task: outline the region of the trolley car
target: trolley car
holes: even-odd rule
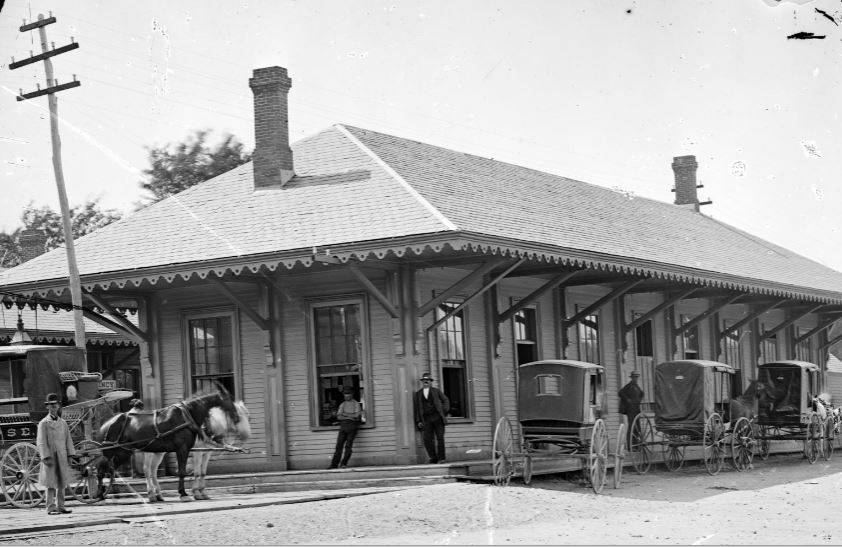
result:
[[[757,394],[757,425],[760,457],[765,460],[769,456],[770,441],[803,441],[803,451],[809,462],[814,463],[820,455],[829,460],[832,454],[835,424],[833,417],[826,414],[823,418],[817,407],[816,400],[819,390],[819,367],[812,363],[792,360],[765,363],[758,366]]]
[[[495,484],[506,485],[514,474],[522,474],[524,483],[530,484],[533,472],[533,460],[579,459],[586,478],[594,492],[600,493],[605,486],[609,456],[614,456],[614,486],[619,488],[625,439],[625,425],[620,425],[615,452],[609,455],[609,440],[604,418],[604,395],[605,377],[603,367],[597,364],[568,360],[544,360],[520,365],[518,369],[518,390],[517,407],[520,438],[519,451],[515,452],[514,433],[509,419],[504,416],[498,421],[494,435],[492,461]]]
[[[663,462],[669,470],[676,471],[684,465],[687,447],[700,447],[705,468],[713,476],[721,470],[729,444],[734,466],[741,471],[749,468],[752,460],[754,443],[750,416],[752,408],[747,408],[743,416],[737,416],[731,393],[733,368],[724,363],[701,360],[679,360],[662,363],[655,367],[654,382],[654,415],[642,412],[633,420],[629,451],[635,471],[646,474],[651,465],[656,447],[660,447]]]

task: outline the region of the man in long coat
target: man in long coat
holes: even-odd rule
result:
[[[420,379],[423,387],[414,393],[414,413],[417,428],[422,431],[423,442],[429,457],[429,463],[445,463],[445,449],[444,434],[447,421],[446,417],[450,409],[450,402],[446,395],[440,390],[431,385],[434,380],[429,372],[425,372]]]
[[[631,445],[632,440],[636,439],[640,436],[640,431],[630,431],[635,418],[640,413],[641,403],[644,397],[644,392],[637,382],[641,374],[636,370],[631,373],[629,382],[618,392],[619,400],[619,413],[625,415],[627,420],[627,447]]]
[[[48,515],[71,513],[71,510],[65,508],[64,490],[71,478],[69,458],[76,456],[68,424],[59,414],[60,406],[60,400],[56,394],[52,393],[47,396],[45,403],[49,414],[38,424],[37,438],[36,442],[42,463],[39,475],[39,483],[47,488],[46,502]]]

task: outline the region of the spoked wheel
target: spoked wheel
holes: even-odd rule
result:
[[[760,426],[759,431],[759,440],[758,438],[759,449],[758,453],[760,457],[764,461],[768,459],[770,452],[770,444],[771,428],[767,426]]]
[[[725,430],[723,421],[718,413],[712,413],[705,423],[703,439],[704,457],[705,468],[710,475],[714,475],[718,474],[722,467],[724,460],[725,453],[724,442]]]
[[[810,464],[814,464],[822,450],[822,435],[823,431],[821,422],[817,414],[812,414],[807,429],[807,435],[804,444],[804,452]]]
[[[614,462],[614,470],[613,485],[615,489],[620,487],[621,480],[625,456],[625,449],[627,433],[626,432],[626,423],[621,423],[617,435],[617,440],[615,445]]]
[[[635,471],[639,474],[644,474],[649,470],[652,460],[652,446],[654,442],[654,431],[651,422],[647,416],[643,414],[638,414],[632,423],[630,438],[629,452]]]
[[[16,443],[6,450],[0,462],[2,469],[2,490],[8,502],[19,508],[32,508],[44,503],[46,490],[38,481],[42,463],[39,453],[35,445],[28,443]]]
[[[683,465],[685,457],[685,446],[677,442],[670,439],[668,439],[662,446],[663,461],[669,471],[678,471]]]
[[[835,425],[833,417],[828,416],[824,423],[824,441],[823,445],[824,447],[823,456],[825,460],[831,460],[834,451],[835,433]]]
[[[79,463],[74,466],[79,477],[72,484],[71,494],[79,501],[88,504],[92,504],[101,501],[99,495],[99,485],[100,479],[97,464],[102,457],[101,452],[101,444],[91,440],[83,440],[76,444],[76,451],[79,458]]]
[[[588,458],[588,469],[591,486],[594,492],[600,494],[604,488],[607,477],[608,444],[608,437],[604,421],[601,419],[597,419],[593,427],[589,449]]]
[[[498,486],[507,486],[509,483],[513,474],[513,436],[511,426],[507,417],[501,417],[497,424],[494,435],[492,451],[492,470],[494,477],[494,483]]]
[[[523,481],[525,485],[529,485],[532,480],[532,457],[530,453],[526,453],[524,457],[523,468]]]
[[[741,417],[736,423],[732,431],[731,444],[731,450],[733,465],[739,471],[745,471],[752,465],[754,443],[751,424],[747,418]]]

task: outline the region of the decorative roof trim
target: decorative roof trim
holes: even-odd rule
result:
[[[391,239],[333,245],[326,252],[345,263],[352,259],[361,261],[383,259],[388,256],[403,257],[419,256],[428,250],[438,254],[447,248],[457,252],[462,251],[527,259],[572,267],[587,268],[679,282],[824,303],[842,304],[842,292],[828,291],[788,285],[631,258],[598,254],[590,251],[557,247],[464,232],[430,234]],[[313,265],[313,248],[307,248],[260,256],[238,257],[210,262],[173,265],[132,272],[112,272],[88,276],[83,279],[83,287],[88,291],[116,289],[130,285],[143,289],[144,283],[156,288],[164,287],[177,279],[187,281],[194,277],[203,280],[210,274],[221,277],[230,272],[237,275],[245,271],[256,273],[260,271],[274,272],[281,267],[292,269],[297,266],[308,268]],[[7,285],[3,290],[27,296],[60,296],[68,291],[66,279],[53,279],[20,285]]]
[[[447,230],[453,231],[457,231],[458,227],[446,217],[389,165],[384,161],[373,151],[365,145],[341,124],[336,124],[334,127],[359,148],[393,178],[411,195],[427,209],[436,219],[444,225]]]

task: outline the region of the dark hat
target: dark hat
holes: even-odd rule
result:
[[[640,376],[640,372],[636,371],[632,371],[630,375],[632,377],[638,377]]]
[[[427,380],[431,381],[435,381],[430,372],[424,372],[420,378],[418,379],[421,381]]]
[[[342,393],[345,394],[353,394],[354,392],[353,386],[347,385],[342,388]]]
[[[52,403],[59,404],[61,402],[57,394],[53,393],[49,393],[51,394],[48,394],[45,401],[45,405],[50,404],[54,404]]]

